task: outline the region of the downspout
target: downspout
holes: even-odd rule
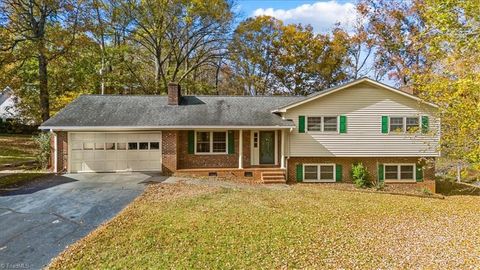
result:
[[[288,171],[289,166],[288,163],[290,156],[290,152],[291,142],[290,138],[291,138],[290,134],[288,136],[287,145],[288,145],[287,149],[286,153],[287,152],[286,158],[285,165]],[[294,128],[290,128],[290,133],[294,130]]]
[[[54,133],[52,129],[50,129],[50,132],[54,139],[54,147],[53,145],[54,153],[54,160],[53,164],[54,166],[53,170],[55,174],[56,173],[58,172],[57,162],[58,162],[57,143],[57,137],[55,133]]]

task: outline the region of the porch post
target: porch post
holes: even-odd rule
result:
[[[239,152],[238,167],[239,169],[243,169],[243,130],[239,130]]]
[[[285,169],[285,131],[283,128],[281,131],[281,168],[284,169]]]

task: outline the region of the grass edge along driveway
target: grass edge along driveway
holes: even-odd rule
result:
[[[244,189],[229,189],[181,184],[154,184],[115,218],[66,250],[50,264],[50,269],[114,268],[352,268],[466,268],[480,265],[480,210],[480,197],[455,196],[440,200],[424,198],[333,190],[319,185],[295,185],[286,190],[260,188]]]

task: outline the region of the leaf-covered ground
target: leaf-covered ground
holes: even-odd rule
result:
[[[33,171],[27,171],[29,172],[15,173],[9,174],[5,176],[3,176],[0,172],[0,189],[5,188],[7,188],[18,187],[27,183],[35,180],[46,175],[47,174],[43,172]]]
[[[321,185],[296,185],[288,189],[270,189],[264,188],[236,189],[180,184],[157,184],[152,186],[117,217],[68,249],[49,265],[54,269],[89,268],[138,269],[241,268],[359,268],[363,269],[396,268],[434,268],[438,269],[473,268],[480,266],[480,197],[448,197],[444,200],[403,196],[335,190]]]
[[[0,134],[0,167],[4,164],[26,161],[35,160],[35,157],[37,150],[35,143],[34,143],[31,135],[7,134]]]

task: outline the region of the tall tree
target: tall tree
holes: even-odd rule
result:
[[[350,35],[349,42],[350,65],[348,69],[347,73],[351,79],[357,79],[366,76],[373,76],[375,80],[381,80],[382,76],[383,76],[382,71],[375,70],[371,64],[372,59],[374,54],[375,48],[374,38],[372,34],[368,31],[367,26],[363,21],[361,17],[357,17],[357,18],[353,26],[353,30]]]
[[[460,160],[480,165],[480,37],[480,2],[475,0],[452,0],[448,1],[432,0],[426,0],[421,10],[426,22],[426,30],[422,33],[426,43],[422,44],[428,49],[428,59],[433,63],[431,68],[423,73],[415,74],[415,85],[422,97],[439,105],[442,119],[442,143],[444,155]]]
[[[331,34],[326,35],[314,33],[313,29],[310,25],[305,26],[292,24],[286,26],[279,20],[266,16],[262,16],[248,19],[240,24],[235,31],[230,47],[231,59],[231,65],[236,75],[237,80],[243,84],[247,94],[255,95],[272,94],[282,94],[305,95],[326,88],[344,81],[348,78],[346,71],[349,61],[348,48],[349,38],[346,32],[336,27]]]
[[[218,58],[223,56],[233,16],[230,3],[224,0],[205,1],[195,0],[149,0],[145,1],[127,0],[121,4],[121,11],[131,20],[128,28],[130,40],[144,50],[145,56],[151,59],[153,63],[153,82],[153,93],[160,93],[164,91],[169,81],[182,81],[194,71],[204,66],[213,65],[217,62]]]
[[[281,92],[296,95],[306,95],[329,87],[344,81],[348,78],[345,72],[348,60],[348,35],[343,30],[335,29],[331,35],[315,34],[311,26],[294,25],[292,24],[283,27],[280,41],[275,44],[275,51],[278,52],[278,63],[274,69],[274,73],[279,82],[278,92]]]
[[[258,16],[260,17],[250,18],[240,23],[236,29],[229,47],[230,58],[230,62],[235,74],[234,77],[241,82],[246,93],[252,95],[265,95],[271,91],[275,83],[273,76],[273,68],[276,64],[277,60],[276,43],[278,43],[281,35],[283,24],[281,21],[269,16]]]
[[[390,79],[395,81],[399,87],[410,86],[412,83],[412,76],[428,68],[429,63],[426,58],[426,49],[423,45],[421,33],[424,31],[425,27],[424,19],[419,11],[422,6],[422,0],[413,0],[409,1],[397,0],[360,0],[357,5],[357,10],[362,20],[366,21],[367,32],[372,35],[375,49],[374,69],[380,74],[386,74]]]
[[[41,119],[44,121],[50,117],[50,103],[48,81],[48,65],[51,60],[66,52],[71,46],[75,40],[79,18],[79,2],[61,1],[51,0],[47,1],[39,0],[31,0],[27,1],[19,0],[2,0],[0,3],[0,27],[5,29],[8,33],[6,42],[2,44],[1,50],[10,53],[8,60],[10,64],[14,64],[21,65],[33,58],[37,67],[36,86],[39,91],[39,102],[41,114]],[[9,69],[14,72],[17,68]]]

